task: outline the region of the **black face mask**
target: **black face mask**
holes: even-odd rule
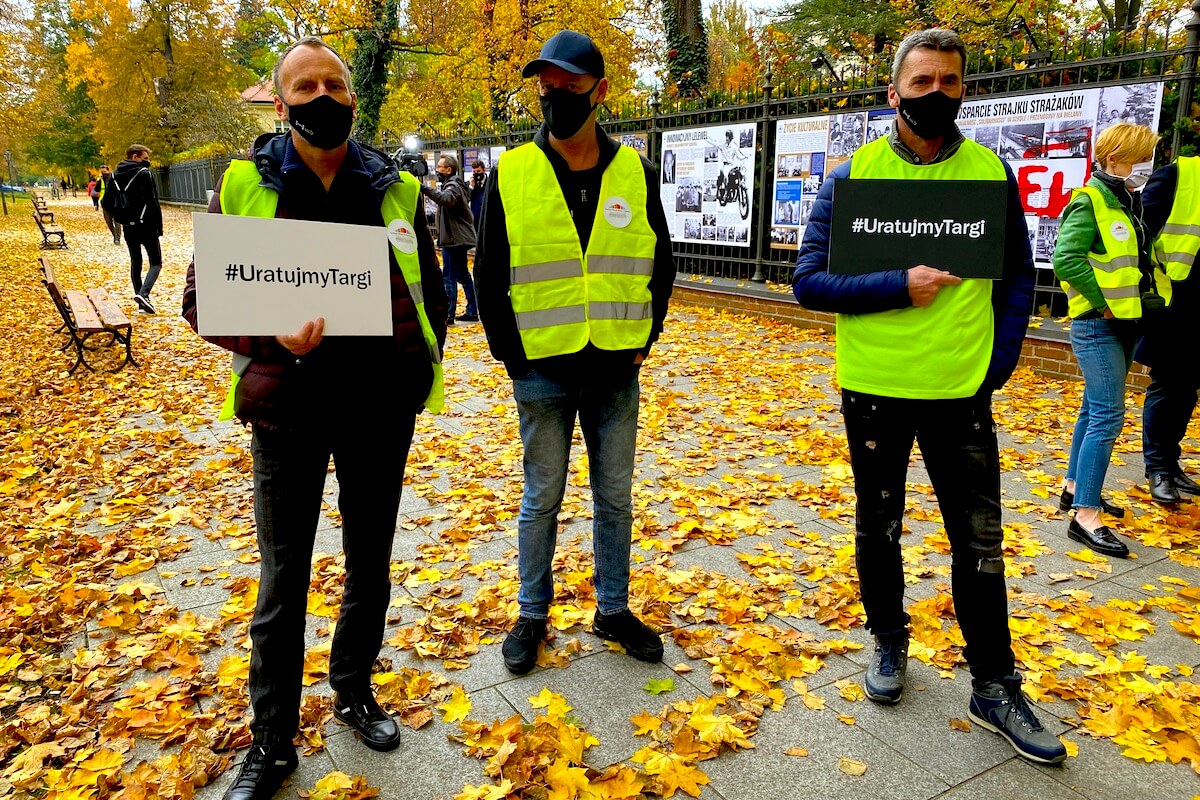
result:
[[[556,88],[550,90],[539,98],[543,115],[552,135],[559,140],[569,139],[580,130],[598,104],[590,104],[590,97],[595,85],[587,93],[579,94]]]
[[[923,139],[928,140],[947,135],[952,131],[962,100],[961,98],[952,98],[937,89],[922,95],[910,98],[900,97],[898,112],[915,135]]]
[[[318,148],[325,150],[334,150],[348,139],[353,122],[353,108],[349,105],[342,104],[329,95],[322,95],[306,103],[288,106],[288,117],[290,125],[308,142]]]
[[[436,179],[439,184],[445,182],[453,176],[449,174],[440,173],[440,172],[436,174]]]

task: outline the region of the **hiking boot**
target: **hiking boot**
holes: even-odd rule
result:
[[[333,699],[334,717],[353,728],[364,745],[371,749],[382,752],[394,750],[400,744],[400,730],[395,720],[380,707],[370,689],[357,692],[336,692]]]
[[[277,742],[273,744],[262,742],[257,738],[242,764],[238,776],[223,796],[223,800],[268,800],[279,790],[287,776],[297,768],[298,760],[294,748],[290,742]]]
[[[540,644],[546,635],[547,621],[543,619],[537,619],[521,616],[509,633],[502,646],[502,652],[505,665],[509,672],[515,675],[527,674],[536,664]]]
[[[982,727],[998,734],[1007,740],[1018,754],[1034,762],[1045,764],[1060,764],[1066,759],[1066,749],[1059,739],[1043,727],[1021,689],[1021,677],[1015,674],[995,681],[977,682],[974,686],[968,709],[969,718]]]
[[[867,669],[864,683],[867,697],[878,704],[894,705],[901,699],[905,682],[909,638],[907,632],[897,635],[875,637],[876,645],[872,659]]]
[[[142,311],[148,314],[155,314],[156,311],[149,298],[140,294],[135,294],[134,298],[135,302]]]
[[[597,611],[593,623],[593,633],[603,639],[620,643],[625,649],[627,654],[642,661],[657,662],[662,660],[664,650],[661,637],[627,609],[613,614],[603,614]]]

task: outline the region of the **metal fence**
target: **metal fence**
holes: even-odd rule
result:
[[[757,200],[757,214],[751,225],[749,248],[697,242],[673,243],[677,267],[683,273],[731,279],[789,283],[796,251],[771,248],[772,165],[776,119],[887,107],[888,75],[877,66],[863,65],[814,80],[804,91],[772,85],[772,72],[766,71],[759,91],[686,101],[661,99],[657,94],[602,109],[600,123],[611,136],[635,132],[647,134],[647,157],[657,164],[665,131],[735,122],[756,124],[756,167],[751,190]],[[1194,98],[1200,45],[1200,0],[1194,0],[1190,17],[1185,18],[1186,44],[1175,47],[1182,33],[1180,21],[1172,17],[1136,30],[1092,32],[1056,43],[1055,48],[1034,53],[994,53],[970,60],[966,99],[1025,95],[1063,87],[1082,88],[1156,81],[1165,83],[1162,123],[1172,150],[1178,151],[1179,134],[1191,107],[1179,98]],[[504,145],[509,148],[531,140],[538,121],[527,117],[496,124],[467,119],[458,122],[450,132],[422,122],[417,130],[423,150],[462,150]],[[203,203],[229,162],[227,158],[177,164],[156,171],[162,198],[180,202]],[[1039,270],[1033,313],[1065,314],[1064,297],[1050,270]],[[391,152],[401,144],[385,135],[383,147]]]

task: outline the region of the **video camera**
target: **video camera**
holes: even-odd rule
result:
[[[429,171],[428,165],[423,154],[419,149],[420,143],[416,136],[405,136],[402,147],[393,154],[393,158],[397,161],[399,168],[408,172],[419,179],[427,176]]]

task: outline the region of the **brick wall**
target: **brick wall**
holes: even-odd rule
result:
[[[677,283],[672,297],[673,301],[689,305],[730,311],[768,318],[806,328],[816,328],[828,331],[834,331],[834,318],[832,314],[804,309],[785,295],[764,290],[745,294],[723,289],[716,289],[687,280]],[[1049,378],[1060,380],[1079,380],[1081,376],[1068,342],[1050,338],[1038,338],[1038,329],[1032,329],[1023,345],[1020,363]],[[1144,390],[1149,381],[1145,366],[1135,364],[1129,378],[1129,386]],[[775,294],[779,297],[763,296]]]

